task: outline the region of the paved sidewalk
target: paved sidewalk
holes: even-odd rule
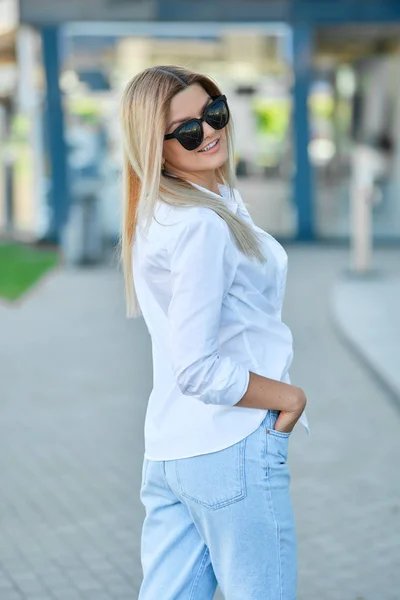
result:
[[[143,421],[151,380],[151,354],[148,336],[142,321],[127,321],[124,316],[122,277],[115,269],[60,271],[50,278],[16,310],[0,306],[0,466],[2,477],[0,496],[0,600],[133,600],[137,597],[141,576],[139,553],[143,511],[138,498],[143,447]],[[304,387],[309,397],[308,414],[312,430],[310,438],[299,428],[293,435],[290,452],[293,498],[297,517],[300,559],[299,600],[398,600],[400,596],[400,481],[395,462],[400,453],[400,415],[366,367],[338,336],[331,321],[331,293],[338,275],[347,265],[347,252],[341,249],[288,247],[290,265],[285,317],[294,333],[296,356],[291,374],[293,382]]]
[[[336,282],[333,298],[333,310],[336,324],[354,349],[387,387],[393,398],[400,405],[400,313],[399,309],[400,297],[400,250],[386,251],[377,252],[376,263],[380,266],[371,276],[359,278],[344,275]]]

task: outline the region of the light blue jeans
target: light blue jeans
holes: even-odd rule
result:
[[[163,462],[144,460],[141,499],[146,509],[141,548],[144,577],[138,600],[212,600],[218,583],[226,600],[296,600],[297,558],[295,527],[289,489],[290,477],[286,462],[290,435],[273,430],[278,411],[269,411],[260,427],[252,434],[240,442],[221,451],[196,457]]]

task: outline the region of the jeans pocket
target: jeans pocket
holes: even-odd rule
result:
[[[246,438],[240,442],[221,451],[185,459],[176,460],[176,473],[180,491],[183,497],[213,510],[217,510],[246,498],[245,465],[245,454]]]
[[[280,464],[286,463],[288,456],[288,449],[291,432],[281,432],[274,429],[267,429],[267,454],[272,462],[277,459]]]
[[[269,429],[268,428],[267,433],[276,437],[281,438],[287,439],[290,437],[291,433],[292,432],[283,432],[273,429]]]

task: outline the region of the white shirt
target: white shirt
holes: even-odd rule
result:
[[[287,272],[287,254],[276,240],[254,224],[238,192],[229,198],[229,189],[220,185],[221,195],[229,208],[250,224],[260,236],[267,263],[261,264],[257,259],[248,257],[239,250],[226,223],[213,210],[203,207],[175,207],[158,202],[155,216],[146,235],[137,228],[133,252],[134,280],[140,306],[152,340],[153,372],[153,387],[149,400],[145,424],[145,457],[150,460],[168,460],[191,457],[224,449],[240,441],[257,429],[266,415],[267,410],[236,407],[248,388],[249,371],[280,381],[290,382],[288,373],[293,355],[291,332],[281,319]],[[301,419],[308,432],[307,418],[304,412]]]

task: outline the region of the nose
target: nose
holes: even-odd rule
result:
[[[207,139],[214,136],[215,132],[215,128],[214,130],[209,124],[204,121],[203,120],[203,124],[204,138]]]

